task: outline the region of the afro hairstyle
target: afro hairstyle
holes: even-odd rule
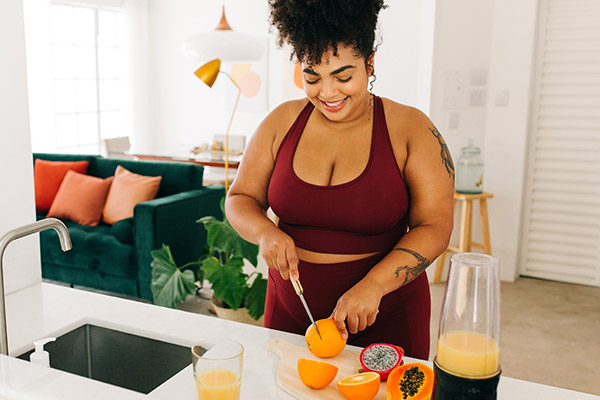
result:
[[[336,56],[338,45],[348,46],[355,50],[355,55],[367,60],[375,50],[375,31],[377,26],[378,14],[381,9],[387,7],[382,0],[269,0],[271,26],[278,31],[277,44],[280,48],[284,43],[288,43],[293,49],[290,59],[314,65],[320,64],[323,54],[332,49]]]

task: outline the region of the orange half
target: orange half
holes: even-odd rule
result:
[[[329,385],[335,378],[338,371],[338,367],[329,363],[318,361],[300,358],[297,363],[297,368],[301,381],[307,386],[313,389],[321,389]]]
[[[365,372],[346,377],[338,381],[337,384],[338,388],[343,396],[348,400],[370,400],[376,396],[380,388],[380,375],[375,372]]]

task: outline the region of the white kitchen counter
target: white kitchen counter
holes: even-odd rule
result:
[[[277,386],[276,373],[279,357],[266,350],[267,339],[274,337],[282,338],[295,345],[303,346],[305,339],[301,336],[186,312],[50,284],[42,283],[11,294],[6,298],[9,349],[12,357],[0,356],[0,398],[13,399],[55,399],[68,400],[91,399],[136,400],[140,399],[151,400],[195,399],[195,389],[190,365],[148,395],[138,393],[53,369],[41,367],[13,357],[32,349],[32,342],[44,337],[61,335],[86,323],[186,346],[190,346],[201,338],[214,337],[232,338],[242,343],[245,349],[243,378],[241,394],[242,399],[293,399]],[[558,400],[600,399],[600,397],[510,378],[503,376],[500,381],[498,399],[503,400],[531,399]]]

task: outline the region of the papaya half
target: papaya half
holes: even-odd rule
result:
[[[430,367],[422,363],[408,363],[394,368],[388,376],[386,386],[387,400],[430,400],[432,394],[434,379],[434,372]]]

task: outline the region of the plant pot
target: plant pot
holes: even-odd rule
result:
[[[227,306],[219,299],[217,299],[213,296],[211,299],[211,304],[219,318],[240,322],[257,326],[264,326],[264,316],[261,316],[257,321],[249,315],[248,309],[241,307],[237,309],[239,310],[234,310]]]

